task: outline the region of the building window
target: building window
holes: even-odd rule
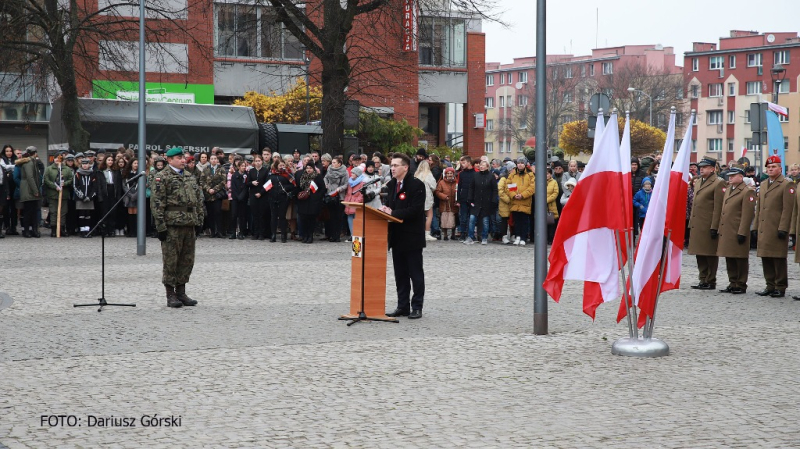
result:
[[[712,125],[722,124],[723,118],[723,112],[720,110],[715,110],[711,111],[707,111],[707,124]]]
[[[510,108],[511,107],[513,106],[513,97],[510,95],[506,97],[506,106]]]
[[[519,82],[523,83],[527,83],[528,81],[528,73],[526,72],[519,72],[518,77],[519,75]]]
[[[503,108],[505,107],[505,96],[499,96],[499,102],[498,107]]]
[[[699,71],[699,58],[693,58],[692,61],[692,71]]]
[[[774,52],[774,60],[775,64],[777,64],[786,65],[790,63],[789,54],[789,50],[780,50],[782,51],[778,51]]]
[[[723,143],[721,138],[718,138],[714,139],[707,139],[708,143],[708,152],[721,152],[723,147]]]
[[[494,84],[494,75],[486,75],[486,86],[493,86]]]
[[[699,85],[695,84],[694,84],[690,86],[691,92],[691,94],[690,94],[692,98],[698,98],[699,96]]]
[[[487,119],[486,122],[486,130],[489,131],[493,131],[494,129],[494,120],[492,119]]]
[[[569,66],[565,68],[565,78],[573,78],[573,70],[571,66]]]
[[[759,81],[756,81],[752,82],[747,82],[746,85],[746,89],[747,95],[753,95],[760,94],[762,91],[762,83]]]
[[[731,96],[736,96],[736,87],[735,83],[728,83],[728,95]]]
[[[277,20],[277,14],[274,8],[267,6],[261,6],[230,4],[216,4],[215,9],[215,55],[220,56],[226,56],[290,60],[302,60],[302,47],[298,40]]]
[[[693,139],[692,142],[692,152],[696,153],[697,151],[697,143],[696,139]]]
[[[789,117],[781,114],[777,114],[779,119],[779,122],[783,123],[787,123],[789,121]]]
[[[676,114],[676,126],[683,126],[684,118],[683,114],[679,112],[677,113]]]
[[[585,77],[586,75],[586,67],[585,65],[581,65],[580,75],[581,77]]]
[[[775,82],[774,88],[774,92],[777,92],[782,94],[789,93],[789,80],[784,80],[779,82]]]
[[[518,95],[517,98],[517,102],[518,106],[527,106],[528,104],[528,97],[523,95]]]
[[[724,68],[724,56],[713,56],[709,58],[709,69],[712,70],[719,70]]]
[[[431,66],[449,66],[464,67],[466,63],[466,26],[464,20],[450,17],[446,18],[436,17],[421,17],[419,21],[418,46],[419,51],[419,64]]]
[[[505,83],[505,73],[500,73],[499,76],[499,83],[500,85],[504,85]]]
[[[735,122],[735,111],[730,110],[729,112],[728,110],[728,123],[730,124],[734,124]]]
[[[747,67],[761,67],[762,65],[762,57],[761,53],[753,53],[747,55]]]
[[[590,64],[588,65],[589,69],[589,75],[590,77],[595,76],[595,69],[593,64]]]
[[[571,92],[565,92],[564,95],[564,103],[567,104],[571,104],[573,101],[574,94]]]
[[[525,117],[520,117],[519,120],[519,124],[518,129],[527,129],[527,119],[526,121]]]
[[[556,67],[554,67],[552,71],[552,77],[553,79],[557,79],[558,77],[558,68]]]
[[[484,145],[485,149],[485,153],[493,153],[493,142],[485,142]]]
[[[613,88],[604,88],[600,91],[604,94],[610,98],[613,98]]]
[[[728,142],[728,152],[733,152],[734,148],[734,143],[733,139],[728,139],[727,144]]]
[[[602,63],[602,74],[604,75],[608,75],[613,74],[613,63],[611,62],[606,62]]]
[[[506,141],[508,142],[505,142],[506,149],[506,153],[511,153],[511,141]]]
[[[745,124],[749,124],[751,123],[750,116],[750,110],[748,109],[747,108],[744,112],[744,122]]]
[[[709,97],[719,97],[723,96],[723,87],[722,83],[712,83],[710,84],[709,85]]]
[[[485,101],[485,105],[487,109],[495,108],[494,107],[494,98],[492,97],[486,97]]]
[[[666,115],[662,113],[658,113],[656,117],[656,126],[659,127],[663,127],[667,125],[667,122]],[[676,118],[676,125],[677,123],[677,116]]]
[[[730,55],[729,58],[729,68],[732,69],[736,68],[736,55]]]

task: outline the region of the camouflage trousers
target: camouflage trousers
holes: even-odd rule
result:
[[[188,283],[193,268],[195,257],[195,244],[196,236],[194,226],[169,226],[167,232],[167,241],[161,242],[163,265],[162,284],[170,286],[176,286]]]

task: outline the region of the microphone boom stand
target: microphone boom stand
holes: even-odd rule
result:
[[[73,307],[86,307],[99,305],[98,312],[102,312],[104,306],[109,306],[136,307],[136,305],[126,303],[124,304],[108,303],[105,298],[105,247],[104,243],[105,239],[105,232],[101,232],[101,297],[97,299],[98,304],[74,304]],[[93,229],[88,232],[87,236],[91,236],[101,225],[103,225],[110,214],[114,212],[119,204],[123,201],[126,195],[122,195],[119,199],[98,222]],[[143,172],[125,182],[135,180],[142,176],[145,173]]]

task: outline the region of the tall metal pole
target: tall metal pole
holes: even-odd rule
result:
[[[145,77],[145,0],[140,0],[139,11],[140,16],[139,23],[140,28],[139,37],[139,93],[138,142],[138,172],[146,171],[145,150],[146,143],[145,135],[146,114],[145,109],[146,100]],[[146,254],[145,225],[146,213],[145,177],[140,177],[138,181],[137,204],[137,255],[142,256]]]
[[[536,128],[535,135],[536,139],[535,158],[536,175],[535,180],[534,241],[535,246],[534,253],[534,335],[548,335],[547,296],[543,288],[543,283],[546,277],[547,267],[546,181],[547,159],[546,108],[546,65],[547,61],[546,52],[546,0],[537,0],[536,37]]]
[[[309,81],[310,75],[309,77],[310,63],[310,57],[306,54],[304,57],[306,64],[305,82],[306,86],[306,109],[305,113],[306,117],[306,124],[308,124],[310,120],[310,100]]]

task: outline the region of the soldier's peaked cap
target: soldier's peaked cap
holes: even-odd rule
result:
[[[708,157],[704,157],[702,160],[697,163],[698,168],[699,167],[710,166],[715,167],[717,162],[715,159]]]

